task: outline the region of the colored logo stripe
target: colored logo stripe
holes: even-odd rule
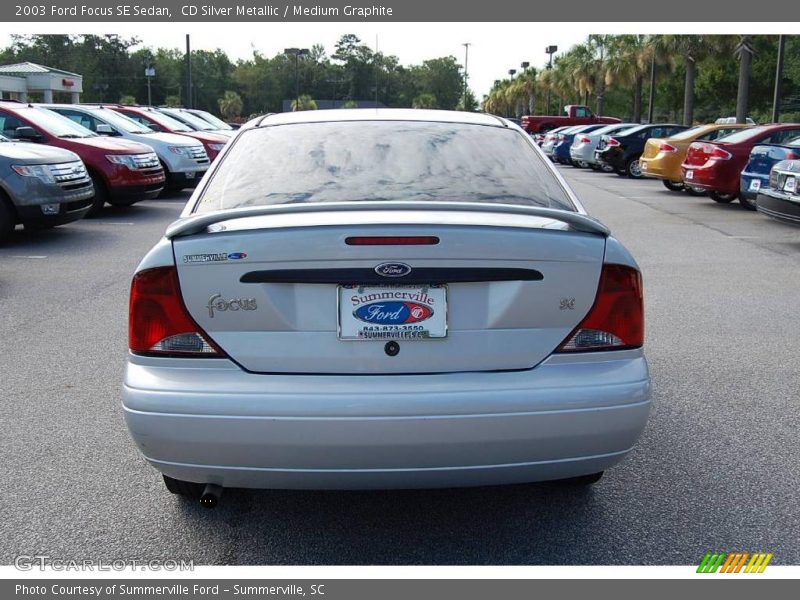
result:
[[[698,573],[715,573],[717,570],[726,558],[726,554],[722,553],[706,553],[697,570]]]
[[[705,554],[696,572],[701,573],[738,573],[744,568],[744,573],[763,573],[773,556],[773,553],[755,553],[751,554],[747,552],[723,553],[709,553]]]

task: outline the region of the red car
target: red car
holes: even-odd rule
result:
[[[202,142],[211,161],[213,161],[228,141],[228,137],[217,133],[196,131],[172,117],[150,107],[138,106],[104,105],[127,116],[156,131],[179,134],[194,138]]]
[[[94,185],[95,197],[89,215],[97,214],[106,202],[115,206],[128,206],[138,201],[157,197],[165,186],[165,174],[156,154],[151,147],[137,142],[100,136],[91,131],[52,111],[22,103],[0,101],[0,133],[8,138],[59,147],[76,153],[84,162]]]
[[[743,129],[714,141],[702,142],[694,142],[689,146],[686,157],[681,166],[683,180],[686,185],[706,190],[715,202],[728,203],[738,198],[740,190],[740,175],[748,161],[750,153],[754,146],[761,144],[781,144],[800,135],[800,122],[790,124],[772,124]],[[751,208],[743,203],[743,208]]]

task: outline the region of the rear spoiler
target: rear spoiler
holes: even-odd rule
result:
[[[415,202],[391,201],[364,201],[360,202],[285,204],[259,206],[217,211],[180,218],[168,226],[165,235],[167,239],[188,236],[203,232],[211,225],[232,219],[279,214],[293,214],[313,212],[331,212],[372,210],[387,211],[433,210],[483,213],[488,212],[532,216],[552,219],[567,224],[572,230],[605,236],[611,233],[606,226],[585,214],[549,208],[517,205],[482,203],[434,202],[429,201]]]

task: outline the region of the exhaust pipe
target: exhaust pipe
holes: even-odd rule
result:
[[[205,508],[210,509],[216,507],[223,492],[223,487],[213,483],[207,483],[200,498],[200,504]]]

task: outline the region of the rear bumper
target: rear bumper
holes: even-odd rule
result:
[[[739,179],[740,171],[735,169],[731,170],[726,163],[724,171],[722,164],[716,164],[698,167],[684,165],[681,166],[681,173],[683,182],[692,186],[705,190],[728,194],[737,194],[739,191]],[[693,173],[690,179],[687,174],[689,170]],[[728,171],[735,172],[732,176]]]
[[[570,155],[571,159],[577,162],[584,162],[588,164],[596,164],[594,149],[596,148],[590,144],[583,144],[578,147],[570,147]]]
[[[566,161],[570,160],[570,150],[571,144],[566,143],[562,143],[555,146],[553,154],[557,160]]]
[[[644,176],[647,177],[670,181],[676,183],[680,183],[682,179],[680,168],[680,161],[676,162],[668,157],[658,156],[650,158],[641,157],[640,160],[641,171]]]
[[[767,188],[769,183],[769,175],[758,175],[750,173],[745,173],[743,172],[740,178],[740,190],[739,188],[740,195],[750,200],[755,201],[761,188]],[[760,181],[760,185],[759,189],[752,189],[752,180],[756,180]]]
[[[600,151],[596,151],[595,155],[599,164],[603,164],[608,165],[618,170],[624,169],[626,165],[625,156],[624,152],[618,148],[613,148],[609,149],[604,149]]]
[[[258,375],[245,372],[226,360],[193,360],[130,358],[126,371],[123,406],[130,433],[147,460],[165,474],[183,480],[215,483],[231,487],[343,489],[362,488],[437,487],[497,484],[565,478],[604,470],[621,460],[633,446],[646,422],[650,407],[650,382],[645,358],[640,350],[552,357],[534,369],[525,371],[391,376],[318,376]]]
[[[796,225],[800,225],[800,198],[793,200],[787,193],[772,190],[767,193],[760,192],[757,196],[756,206],[759,212],[775,219]]]

